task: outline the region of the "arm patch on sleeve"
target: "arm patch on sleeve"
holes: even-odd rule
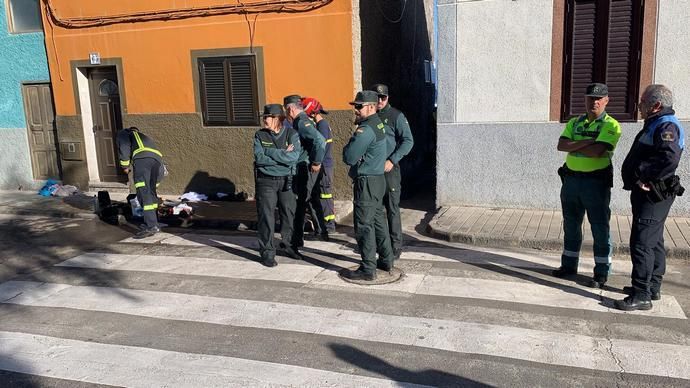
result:
[[[662,140],[667,142],[671,142],[675,141],[675,134],[672,132],[674,131],[665,131],[661,133],[661,138]]]

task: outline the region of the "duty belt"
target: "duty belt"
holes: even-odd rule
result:
[[[601,169],[587,172],[579,171],[575,171],[568,168],[564,166],[561,171],[564,175],[568,176],[591,177],[608,177],[611,173],[611,166]]]
[[[288,176],[274,176],[262,173],[263,172],[257,171],[257,177],[259,178],[266,179],[281,180],[286,178]]]

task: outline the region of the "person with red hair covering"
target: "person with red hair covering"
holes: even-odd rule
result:
[[[324,117],[328,113],[317,99],[310,97],[303,97],[302,102],[305,112],[316,124],[317,129],[325,139],[326,143],[326,152],[322,164],[322,168],[315,185],[315,190],[313,190],[310,205],[312,217],[315,221],[314,229],[315,233],[323,240],[328,240],[328,234],[335,232],[335,213],[332,186],[333,188],[333,170],[334,164],[332,154],[332,144],[333,140],[330,125]]]

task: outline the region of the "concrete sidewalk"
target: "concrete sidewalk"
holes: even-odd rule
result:
[[[553,210],[515,209],[479,207],[451,206],[440,208],[429,224],[428,230],[434,237],[449,241],[492,247],[517,247],[558,251],[562,250],[562,212]],[[690,261],[690,218],[676,217],[669,217],[665,224],[665,243],[668,257]],[[631,226],[631,216],[611,215],[611,238],[614,249],[614,255],[623,258],[629,254],[629,241]],[[590,227],[585,217],[583,228],[584,243],[583,250],[591,251],[593,242]]]

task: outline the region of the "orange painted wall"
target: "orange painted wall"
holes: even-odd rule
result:
[[[195,104],[191,50],[250,47],[249,27],[243,15],[225,15],[193,18],[180,20],[131,23],[89,28],[67,29],[48,24],[44,12],[44,22],[47,48],[57,115],[77,115],[70,62],[74,60],[88,60],[89,52],[98,52],[102,58],[122,58],[128,114],[155,113],[195,113]],[[259,15],[255,26],[254,47],[263,46],[266,102],[281,102],[284,95],[295,93],[319,97],[325,107],[332,109],[347,109],[353,93],[352,12],[350,0],[335,0],[327,6],[304,13],[268,13]],[[99,0],[50,0],[59,16],[65,18],[83,16],[124,14],[130,12],[150,11],[233,3],[229,1],[209,0]]]

